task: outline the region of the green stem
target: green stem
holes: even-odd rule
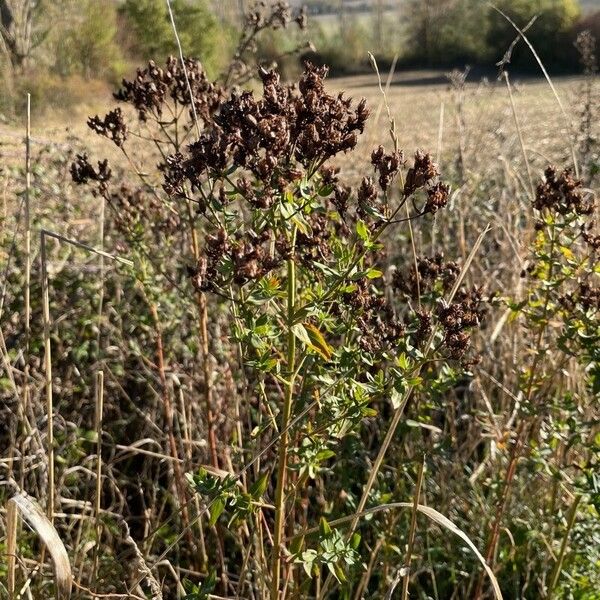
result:
[[[577,509],[582,497],[579,493],[575,497],[569,512],[567,526],[562,542],[558,559],[553,570],[552,577],[548,592],[548,600],[553,599],[554,592],[559,580],[566,551],[569,536],[575,523],[577,513]]]
[[[296,340],[292,328],[294,321],[296,298],[296,274],[294,258],[294,253],[296,234],[296,227],[292,233],[291,253],[287,261],[287,324],[288,328],[287,341],[287,356],[288,378],[285,387],[285,392],[281,426],[282,432],[279,443],[277,478],[275,498],[275,523],[273,541],[271,595],[271,600],[278,600],[281,572],[281,547],[285,516],[285,489],[289,440],[288,425],[291,419],[294,386],[296,374],[295,368],[296,350]]]

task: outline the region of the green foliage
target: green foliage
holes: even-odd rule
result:
[[[217,69],[232,44],[230,32],[218,22],[213,13],[204,1],[194,2],[187,0],[172,0],[172,8],[177,29],[185,55],[199,59],[209,71]],[[169,55],[177,55],[178,51],[166,3],[162,0],[125,0],[122,10],[134,34],[133,51],[144,59],[162,61]]]
[[[487,4],[476,0],[413,0],[408,7],[408,61],[433,65],[452,64],[459,62],[490,63],[500,60],[518,34],[511,24],[501,15]],[[537,21],[526,33],[543,62],[549,67],[573,65],[574,53],[572,48],[573,28],[581,14],[577,0],[502,0],[494,4],[521,28],[525,27],[532,17],[538,16]],[[537,68],[531,52],[521,40],[514,51],[511,63],[517,67],[530,69]]]
[[[526,35],[543,62],[549,66],[571,66],[576,57],[572,45],[573,40],[572,29],[580,15],[580,8],[577,0],[501,0],[495,4],[501,10],[522,30],[535,15],[539,16],[531,28],[527,30]],[[495,11],[491,11],[488,37],[491,51],[495,59],[499,60],[518,34],[508,21]],[[521,40],[515,50],[510,64],[530,69],[537,68],[537,63],[529,50]]]
[[[407,60],[431,65],[452,64],[461,61],[471,61],[482,62],[488,59],[489,53],[487,37],[489,9],[479,0],[411,0],[407,7],[408,13],[408,55]]]
[[[348,541],[340,529],[332,529],[324,518],[321,518],[319,525],[319,539],[317,548],[301,549],[304,539],[299,540],[300,549],[296,548],[294,554],[294,562],[301,565],[308,577],[319,576],[322,567],[326,567],[339,584],[346,581],[346,570],[359,563],[360,557],[357,551],[361,539],[359,534],[354,533]]]
[[[88,79],[92,77],[114,81],[118,80],[123,73],[124,69],[123,57],[116,42],[117,26],[117,13],[114,3],[107,0],[86,0],[79,5],[80,15],[77,21],[70,24],[71,25],[56,43],[56,56],[55,69],[61,76],[74,75],[80,75]]]
[[[368,63],[367,51],[371,48],[369,31],[363,23],[353,20],[341,30],[328,32],[321,43],[316,45],[323,62],[332,68],[334,72],[342,73],[355,71],[365,67]]]
[[[209,600],[211,592],[213,592],[217,583],[216,571],[212,569],[207,578],[198,586],[187,580],[184,581],[184,588],[187,593],[182,600]]]

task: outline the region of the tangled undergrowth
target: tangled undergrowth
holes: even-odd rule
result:
[[[308,64],[296,85],[283,84],[274,68],[257,67],[261,92],[239,88],[249,75],[239,64],[218,81],[209,81],[197,60],[170,58],[164,67],[151,63],[114,95],[120,106],[89,121],[89,127],[117,149],[110,161],[78,149],[72,159],[54,158],[54,180],[68,173],[102,210],[104,254],[92,253],[84,270],[72,265],[73,239],[45,248],[51,257],[31,279],[31,332],[23,329],[23,255],[14,247],[3,297],[2,451],[7,484],[1,494],[25,490],[47,508],[72,562],[75,597],[254,598],[438,598],[594,598],[599,579],[598,398],[600,391],[600,274],[591,145],[580,152],[583,181],[571,171],[548,167],[536,188],[519,187],[513,246],[524,266],[513,289],[474,265],[501,255],[486,227],[467,251],[452,238],[458,228],[451,208],[459,192],[472,194],[471,211],[486,194],[495,213],[506,190],[498,182],[470,179],[459,159],[446,181],[430,155],[418,150],[409,156],[398,148],[392,120],[390,148],[376,144],[364,174],[348,173],[370,115],[366,103],[328,91],[325,68]],[[37,538],[23,531],[19,580],[26,581],[36,563]],[[252,12],[247,31],[292,19],[280,2],[281,19]],[[31,585],[41,597],[52,594],[52,575],[44,566]],[[35,275],[49,282],[50,303],[44,302]],[[46,406],[49,366],[54,399]],[[243,35],[239,56],[248,48]]]

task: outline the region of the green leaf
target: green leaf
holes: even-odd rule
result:
[[[356,229],[357,235],[364,241],[368,241],[369,237],[369,232],[367,226],[364,221],[360,220],[357,222]]]
[[[305,325],[311,343],[311,347],[321,355],[327,361],[331,359],[332,354],[332,350],[325,340],[325,339],[320,330],[315,326],[309,323]]]
[[[261,498],[266,490],[268,482],[269,473],[265,472],[251,487],[249,491],[250,494],[255,501]]]
[[[336,454],[333,450],[329,449],[324,449],[318,451],[315,458],[318,462],[324,461],[335,456],[336,456]]]
[[[373,268],[369,268],[365,275],[368,279],[375,279],[380,278],[383,276],[383,272],[379,270]]]
[[[392,405],[394,409],[398,409],[401,405],[404,397],[404,395],[399,392],[395,389],[391,390],[390,398]]]
[[[321,517],[319,524],[319,526],[320,532],[323,537],[325,537],[331,534],[331,528],[324,517]]]
[[[299,554],[304,542],[304,536],[300,536],[298,537],[293,539],[290,544],[289,548],[291,555],[295,555]]]
[[[214,526],[220,516],[223,512],[225,507],[225,500],[221,497],[217,497],[214,501],[210,509],[210,514],[209,525]]]
[[[334,574],[340,583],[344,583],[346,581],[346,577],[344,572],[342,568],[339,564],[336,563],[333,565],[334,569]]]
[[[296,337],[303,343],[308,346],[312,345],[310,338],[307,331],[303,324],[299,323],[292,325],[291,330]]]

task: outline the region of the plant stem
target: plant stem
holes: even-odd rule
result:
[[[292,233],[292,239],[290,256],[287,261],[287,323],[288,327],[287,340],[287,358],[288,376],[285,391],[281,425],[282,434],[279,443],[277,478],[275,498],[275,525],[273,539],[271,595],[271,600],[279,600],[279,591],[281,563],[280,548],[283,535],[283,529],[285,517],[285,489],[289,435],[287,430],[291,415],[295,377],[296,340],[292,327],[294,321],[296,298],[296,276],[294,254],[296,231],[295,226]]]
[[[44,334],[44,365],[46,400],[47,424],[47,450],[48,472],[48,489],[47,512],[48,518],[51,524],[53,524],[55,500],[54,455],[53,416],[53,395],[52,362],[50,331],[49,288],[49,282],[47,268],[46,237],[46,233],[43,229],[40,233],[40,252],[42,287],[42,295]]]
[[[525,442],[530,436],[533,425],[529,428],[527,435],[524,437],[527,422],[524,418],[517,427],[516,439],[511,451],[508,467],[501,491],[500,497],[496,507],[492,529],[485,555],[487,564],[493,567],[499,538],[501,523],[508,505],[513,481]],[[535,346],[536,352],[529,374],[525,395],[525,401],[528,408],[533,397],[534,387],[536,376],[543,354],[541,346],[547,325],[551,287],[546,287],[545,294],[542,319],[537,333]],[[557,232],[553,224],[550,231],[549,266],[547,280],[552,281],[554,274],[554,254]],[[482,596],[484,576],[480,575],[478,579],[473,598],[479,600]]]
[[[421,493],[425,463],[425,459],[424,455],[422,461],[419,467],[413,505],[407,550],[405,561],[405,573],[403,578],[402,595],[402,600],[408,600],[409,594],[410,572],[410,565],[413,552],[416,527],[417,512]]]
[[[569,537],[575,522],[578,506],[582,498],[583,497],[579,494],[575,496],[573,503],[570,508],[567,524],[567,528],[564,535],[561,546],[560,553],[552,573],[552,577],[547,596],[548,600],[553,599],[554,592],[559,580]]]

